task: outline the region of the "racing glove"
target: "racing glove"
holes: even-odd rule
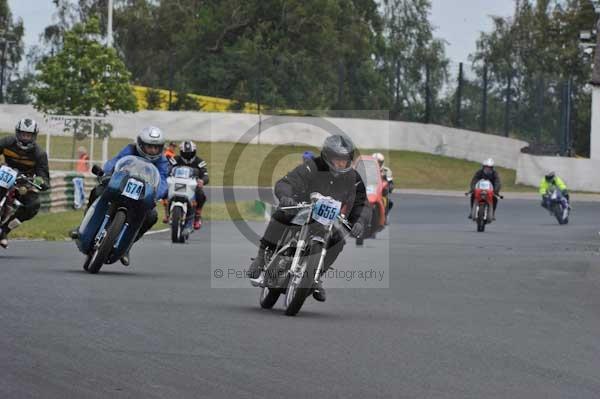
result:
[[[297,203],[293,198],[285,196],[284,196],[280,198],[279,203],[279,207],[288,207],[297,205]]]
[[[43,178],[39,176],[37,176],[33,179],[33,183],[38,186],[39,186],[42,191],[46,191],[48,188],[48,186]]]
[[[362,235],[364,231],[364,227],[362,223],[360,222],[356,222],[353,226],[351,232],[352,236],[357,237],[363,236]]]

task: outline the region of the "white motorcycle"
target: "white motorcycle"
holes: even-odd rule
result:
[[[197,180],[194,175],[194,170],[186,166],[180,166],[172,168],[171,176],[167,179],[169,188],[168,193],[169,213],[170,217],[169,221],[171,228],[172,243],[185,243],[189,236],[193,230],[193,223],[195,211],[197,205],[195,196],[195,192],[197,185]]]

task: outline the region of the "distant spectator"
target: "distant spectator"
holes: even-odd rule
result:
[[[164,154],[167,159],[170,159],[175,157],[177,148],[177,143],[170,141],[166,149]]]
[[[76,164],[76,171],[79,173],[85,173],[89,172],[90,168],[89,163],[90,158],[85,147],[81,146],[78,149],[78,158]]]

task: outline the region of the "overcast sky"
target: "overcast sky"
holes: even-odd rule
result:
[[[491,28],[490,15],[508,16],[513,14],[514,0],[432,0],[432,13],[431,18],[433,25],[437,27],[436,36],[444,39],[448,42],[447,47],[447,54],[453,63],[466,62],[469,54],[475,50],[475,43],[480,31],[486,31]],[[14,16],[23,18],[25,25],[25,44],[30,46],[38,43],[40,34],[47,25],[51,22],[54,11],[54,6],[51,0],[8,0]]]

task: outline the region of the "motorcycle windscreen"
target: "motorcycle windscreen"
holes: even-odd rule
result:
[[[131,177],[137,178],[145,182],[153,187],[154,191],[156,191],[160,183],[160,174],[157,168],[151,163],[143,158],[131,155],[128,155],[120,159],[115,166],[114,173],[121,172],[126,172]]]
[[[307,209],[301,209],[295,216],[290,223],[298,225],[303,225],[307,224],[309,216],[310,216],[311,209],[309,208],[305,208]]]
[[[364,183],[368,187],[372,187],[374,191],[379,183],[380,174],[380,170],[377,161],[364,160],[360,160],[356,165],[356,170],[359,174]]]
[[[189,179],[193,177],[194,173],[193,169],[189,167],[185,166],[178,166],[180,167],[175,167],[171,172],[171,176],[181,179]]]
[[[475,187],[476,189],[485,190],[491,190],[493,189],[493,185],[489,180],[483,179],[478,181]]]

